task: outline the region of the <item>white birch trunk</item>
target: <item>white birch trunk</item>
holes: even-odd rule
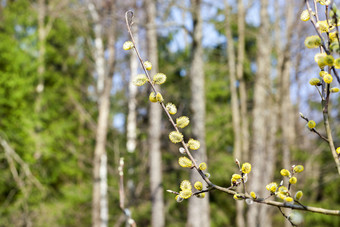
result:
[[[232,120],[234,140],[233,149],[233,156],[235,161],[237,159],[243,162],[243,159],[241,149],[241,131],[240,120],[241,122],[240,116],[239,101],[237,89],[236,84],[237,83],[236,78],[236,60],[233,40],[231,28],[231,16],[230,7],[227,0],[225,2],[225,12],[226,24],[225,31],[226,29],[227,47],[228,65],[229,71],[229,75],[231,98]],[[240,203],[239,201],[235,201],[236,211],[236,225],[239,227],[244,227],[245,225],[243,214],[244,203]],[[240,191],[241,187],[236,190]]]
[[[206,146],[205,141],[205,88],[204,69],[202,41],[202,19],[200,14],[201,6],[201,0],[191,0],[192,7],[193,29],[193,34],[192,57],[190,69],[191,100],[192,118],[192,130],[194,138],[200,141],[201,145],[200,149],[194,152],[193,153],[194,158],[199,162],[207,162]],[[210,216],[209,197],[207,192],[207,196],[203,199],[193,198],[189,200],[188,212],[187,227],[192,227],[201,226],[210,227]],[[197,181],[203,181],[197,171],[192,170],[190,173],[190,181],[193,183]]]
[[[155,227],[161,227],[165,225],[164,204],[162,180],[162,167],[161,144],[160,140],[161,132],[161,118],[162,110],[160,106],[156,103],[150,103],[149,114],[149,143],[150,181],[150,188],[152,207],[151,225]],[[147,24],[147,42],[149,59],[153,66],[151,72],[151,76],[155,75],[158,70],[158,54],[157,35],[155,23],[156,15],[156,0],[146,0]]]

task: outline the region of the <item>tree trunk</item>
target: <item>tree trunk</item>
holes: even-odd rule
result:
[[[230,83],[231,101],[232,116],[233,134],[234,135],[233,154],[234,160],[239,159],[242,163],[243,159],[241,149],[241,141],[240,112],[238,103],[239,103],[237,88],[236,73],[236,69],[235,54],[234,45],[231,28],[231,18],[230,7],[227,0],[225,2],[226,33],[227,43],[227,49],[228,63]],[[245,225],[243,214],[244,203],[241,203],[235,200],[236,212],[236,225],[239,227],[244,227]],[[241,190],[240,186],[237,191]]]
[[[269,76],[271,68],[271,62],[270,58],[271,52],[270,41],[269,24],[270,26],[268,11],[268,0],[261,0],[261,7],[260,11],[261,21],[259,33],[257,39],[258,54],[257,59],[257,70],[255,82],[254,98],[253,121],[252,157],[251,158],[253,166],[252,176],[250,176],[250,188],[261,195],[266,194],[263,179],[269,180],[263,177],[263,175],[267,170],[268,165],[274,165],[274,163],[266,163],[268,149],[266,143],[268,128],[268,116],[270,116],[270,109],[268,106],[268,90],[270,89]],[[269,219],[266,223],[260,221],[267,219],[268,214],[261,212],[259,212],[261,208],[258,204],[255,204],[251,206],[250,205],[247,216],[247,226],[253,227],[260,226],[268,226],[271,224]]]
[[[103,41],[104,37],[102,21],[95,7],[91,2],[88,6],[94,23],[94,28],[95,42],[94,46],[95,66],[95,73],[98,77],[97,84],[99,98],[98,101],[98,118],[96,134],[96,141],[93,160],[93,180],[92,217],[92,226],[97,227],[103,227],[108,226],[108,211],[107,178],[107,155],[106,150],[107,134],[109,122],[110,100],[110,95],[112,84],[112,78],[114,70],[114,63],[115,59],[114,55],[115,31],[115,20],[114,15],[115,9],[114,5],[115,1],[113,0],[108,10],[108,15],[111,15],[111,25],[108,32],[108,47],[106,48],[108,52],[108,58],[106,62],[103,54],[105,50]],[[104,78],[99,78],[100,74]],[[108,68],[104,68],[106,64]]]
[[[236,72],[237,78],[239,82],[240,104],[241,114],[241,150],[243,162],[249,161],[249,143],[250,139],[249,130],[248,114],[247,107],[247,92],[245,80],[243,74],[243,70],[245,50],[245,10],[244,6],[243,1],[239,0],[238,3],[238,14],[237,18],[238,30],[238,44],[237,59]]]
[[[149,116],[149,143],[150,179],[150,190],[152,205],[152,210],[151,225],[155,227],[161,227],[165,225],[164,208],[163,194],[162,177],[162,160],[160,147],[161,147],[160,141],[161,131],[161,116],[162,110],[160,106],[155,103],[150,103]],[[146,6],[147,20],[147,34],[148,53],[149,59],[153,66],[151,72],[151,76],[155,75],[158,70],[158,56],[157,35],[155,23],[156,13],[156,0],[147,0],[145,6]]]
[[[192,126],[192,130],[194,138],[200,140],[201,146],[199,150],[193,153],[194,158],[199,162],[206,162],[207,160],[205,137],[205,95],[203,59],[202,36],[202,20],[200,15],[201,5],[201,0],[193,0],[192,3],[193,35],[192,56],[190,69],[191,91]],[[192,227],[201,226],[210,227],[210,217],[209,198],[207,197],[203,199],[193,198],[189,199],[188,215],[187,226]],[[202,179],[196,171],[190,171],[190,178],[192,183]]]

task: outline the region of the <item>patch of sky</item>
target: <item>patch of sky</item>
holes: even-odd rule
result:
[[[113,127],[116,128],[119,132],[123,133],[125,130],[125,114],[122,113],[118,113],[113,116]]]

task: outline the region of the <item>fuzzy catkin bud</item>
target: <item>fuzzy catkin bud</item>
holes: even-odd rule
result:
[[[272,193],[275,193],[277,189],[277,183],[273,182],[271,183],[267,185],[266,184],[266,189]]]
[[[186,127],[189,123],[190,122],[189,118],[185,116],[182,116],[176,119],[176,125],[181,128],[182,128]]]
[[[169,113],[173,115],[177,113],[177,109],[175,105],[172,103],[167,103],[166,105],[166,109],[167,109]]]
[[[185,198],[183,199],[187,199],[191,197],[192,193],[192,191],[190,190],[184,190],[180,191],[180,197]]]
[[[180,189],[183,190],[190,190],[192,188],[191,183],[187,180],[183,180],[180,185]]]
[[[198,181],[196,181],[194,185],[195,188],[200,191],[203,189],[203,185],[202,182]]]
[[[336,153],[339,154],[340,154],[340,148],[339,146],[336,150]]]
[[[151,92],[149,96],[149,100],[152,102],[157,102],[157,98],[155,92]]]
[[[205,198],[205,193],[201,193],[196,195],[198,199],[199,198],[203,198],[201,199]]]
[[[200,148],[200,142],[198,140],[190,139],[189,138],[188,144],[187,144],[190,149],[192,150],[196,150]]]
[[[295,166],[293,170],[295,173],[299,173],[303,171],[304,169],[305,168],[301,165],[296,165],[298,166]]]
[[[310,18],[310,16],[308,10],[307,9],[303,11],[302,12],[300,16],[300,19],[305,22],[306,20],[307,22]]]
[[[192,166],[192,161],[188,158],[184,156],[182,157],[180,157],[178,161],[179,165],[184,168],[191,168]]]
[[[340,91],[340,89],[336,87],[334,87],[330,89],[331,94],[332,93],[336,93]]]
[[[144,64],[145,69],[147,70],[151,70],[152,69],[152,65],[151,62],[147,61],[145,61]]]
[[[242,172],[246,174],[250,172],[251,170],[251,164],[249,163],[244,163],[242,166],[241,171],[242,169]]]
[[[166,80],[166,75],[162,73],[157,73],[155,76],[154,74],[153,81],[155,84],[159,84],[159,85],[164,83]]]
[[[199,164],[199,169],[201,170],[205,170],[207,167],[206,163],[204,162],[203,162]]]
[[[309,122],[308,120],[307,127],[310,129],[312,129],[316,127],[316,125],[315,121],[311,120]]]
[[[316,86],[320,84],[320,79],[316,78],[312,78],[311,80],[310,78],[309,84],[313,86]]]
[[[124,41],[123,48],[125,50],[129,50],[133,48],[134,46],[132,41],[126,41],[125,43]]]
[[[302,197],[303,196],[303,192],[301,191],[297,191],[294,197],[295,199],[295,200],[299,201]]]
[[[338,58],[334,60],[334,66],[336,69],[340,69],[340,58]]]
[[[239,194],[234,194],[233,198],[236,200],[241,200],[244,198]]]
[[[148,80],[147,76],[144,74],[139,74],[133,79],[132,83],[136,86],[141,86],[145,84]]]
[[[330,84],[332,82],[333,78],[330,74],[328,74],[324,76],[323,79],[325,83]]]
[[[171,131],[173,132],[170,132],[169,137],[170,141],[174,143],[178,143],[182,141],[183,139],[183,134],[179,132],[175,131]]]
[[[280,172],[281,175],[283,176],[290,177],[290,172],[286,169],[282,169]]]
[[[297,182],[297,178],[296,177],[292,177],[289,179],[289,183],[292,184],[296,184]]]
[[[156,100],[161,103],[162,102],[164,101],[163,96],[158,92],[157,91]]]

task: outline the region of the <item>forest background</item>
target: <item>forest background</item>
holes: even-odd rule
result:
[[[252,226],[259,222],[263,226],[286,225],[281,213],[273,207],[244,204],[221,192],[213,191],[203,200],[193,198],[178,204],[172,194],[166,193],[165,189],[178,190],[181,181],[190,177],[190,170],[183,169],[178,165],[179,149],[167,139],[171,126],[159,106],[148,102],[149,91],[146,86],[138,89],[131,85],[132,78],[142,71],[135,55],[122,49],[124,41],[129,40],[124,15],[127,10],[134,10],[134,31],[143,59],[152,61],[155,70],[167,74],[167,83],[161,87],[165,99],[178,105],[178,115],[194,116],[191,125],[183,131],[189,137],[199,138],[202,146],[196,159],[207,162],[213,183],[229,187],[231,175],[236,171],[235,158],[252,164],[254,174],[249,174],[249,188],[264,197],[269,194],[265,189],[266,184],[282,179],[278,172],[295,164],[303,164],[305,169],[294,189],[304,191],[303,204],[339,210],[340,202],[339,188],[340,179],[327,143],[305,127],[306,121],[300,118],[299,112],[316,121],[318,132],[325,134],[318,91],[307,82],[313,77],[318,77],[319,69],[312,59],[317,50],[307,50],[304,45],[304,38],[315,33],[311,24],[300,20],[300,14],[304,8],[304,1],[281,0],[213,1],[91,0],[84,1],[66,0],[11,0],[2,0],[0,6],[0,226],[83,226],[98,225],[103,221],[110,226],[123,226],[126,218],[119,206],[119,159],[124,158],[124,170],[126,205],[138,226],[177,226],[194,225],[197,219],[204,226]],[[340,218],[318,214],[300,212],[304,226],[340,226]],[[339,109],[339,95],[334,93],[331,98],[331,122],[335,145],[340,146]],[[340,86],[334,79],[333,86]]]

